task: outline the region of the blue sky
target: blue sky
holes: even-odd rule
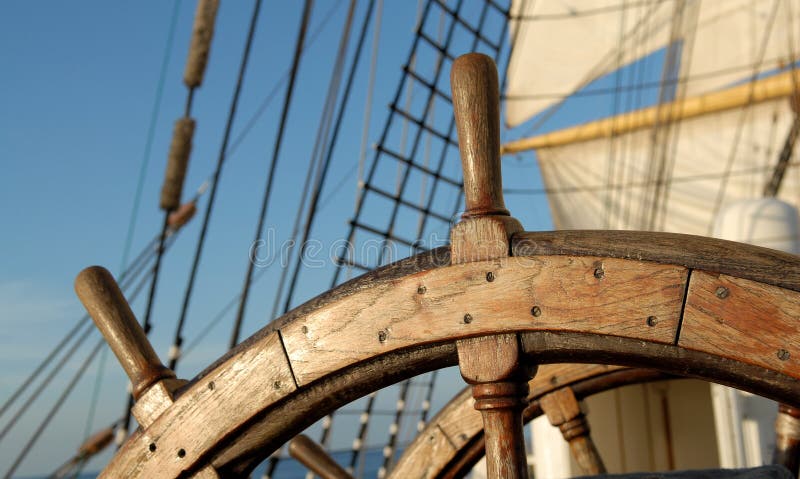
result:
[[[4,400],[83,313],[71,287],[75,275],[86,266],[100,263],[118,275],[174,4],[153,0],[133,3],[12,1],[5,3],[0,22],[0,164],[0,215],[4,234],[0,235],[0,345],[0,400]],[[240,290],[283,95],[282,89],[226,164],[188,321],[188,331],[199,329]],[[267,224],[284,236],[290,230],[347,6],[345,1],[323,0],[315,6],[311,30],[332,17],[303,57]],[[193,114],[198,124],[184,194],[186,198],[213,171],[252,7],[252,2],[221,2],[209,67],[203,86],[195,94]],[[186,0],[180,3],[175,36],[133,240],[134,254],[156,233],[162,219],[157,204],[173,121],[182,114],[186,91],[181,81],[195,4]],[[234,130],[235,139],[289,66],[301,11],[301,2],[264,2]],[[86,427],[88,408],[97,370],[94,365],[18,471],[20,475],[49,473],[73,452]],[[415,9],[411,1],[386,3],[379,59],[371,139],[381,124],[410,45]],[[164,263],[154,314],[153,344],[163,358],[170,344],[199,228],[199,217],[187,227]],[[36,402],[0,446],[0,464],[9,465],[34,427],[89,349],[84,347],[41,399]],[[353,206],[355,174],[340,167],[330,174],[343,187],[323,205],[318,230],[341,236]],[[113,357],[107,358],[95,429],[121,414],[124,379]],[[366,82],[366,59],[356,85],[338,155],[357,159]],[[230,332],[229,320],[179,366],[179,376],[190,376],[224,351]],[[253,289],[243,333],[245,337],[263,325],[270,306],[275,277],[271,273]],[[307,281],[299,296],[307,298],[327,288],[329,274],[317,281]],[[143,315],[143,301],[132,304],[137,315]],[[359,5],[354,33],[366,7]]]
[[[89,0],[78,2],[45,2],[13,0],[4,3],[0,25],[0,250],[0,401],[4,400],[84,312],[72,290],[73,278],[85,266],[100,263],[118,275],[163,60],[174,3],[154,0],[124,3]],[[240,290],[283,97],[282,89],[226,162],[187,326],[186,342]],[[319,0],[312,16],[311,31],[329,20],[302,60],[267,223],[281,240],[290,232],[347,6],[346,0]],[[194,99],[193,114],[198,124],[183,197],[187,197],[210,175],[215,165],[252,6],[251,1],[226,2],[220,8],[208,72]],[[133,256],[158,232],[162,216],[156,207],[173,123],[182,113],[187,91],[181,82],[195,2],[184,0],[178,6],[177,25],[153,139],[131,251]],[[289,67],[303,2],[266,2],[263,7],[233,133],[235,139]],[[367,49],[344,123],[329,184],[343,186],[326,191],[314,235],[329,242],[343,235],[352,212],[356,180],[352,167],[358,158],[367,80]],[[369,143],[376,141],[412,39],[416,2],[389,1],[384,9]],[[19,475],[48,474],[74,451],[87,423],[89,404],[98,370],[95,363],[20,469]],[[200,215],[184,230],[164,262],[154,313],[152,340],[156,351],[165,359],[179,311],[200,222]],[[50,407],[68,378],[64,373],[0,444],[0,464],[9,464],[33,430],[43,411]],[[110,354],[101,370],[103,380],[94,428],[107,424],[120,415],[125,377]],[[253,289],[243,330],[243,338],[263,326],[271,306],[279,270],[273,267]],[[231,320],[222,324],[179,366],[178,375],[189,378],[226,350]],[[510,208],[530,230],[550,228],[546,202],[542,196],[517,196],[507,199]],[[507,187],[540,187],[532,156],[505,160]],[[330,270],[304,277],[297,301],[306,299],[328,288]],[[553,117],[549,129],[574,122],[586,104]],[[593,100],[592,111],[599,114],[612,108],[609,100]],[[358,4],[353,36],[357,34],[365,5]],[[141,317],[145,304],[135,300],[133,310]],[[77,370],[77,360],[64,365],[68,373]],[[77,355],[81,361],[89,348]]]

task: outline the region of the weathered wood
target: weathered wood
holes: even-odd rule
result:
[[[688,268],[726,274],[800,292],[800,265],[798,256],[776,250],[724,240],[683,234],[635,231],[579,231],[534,232],[517,233],[512,237],[511,246],[513,256],[565,255],[570,256],[598,256],[681,265]]]
[[[388,478],[433,479],[439,476],[441,468],[435,459],[442,457],[454,457],[463,446],[457,446],[448,440],[448,436],[438,427],[429,427],[422,431],[410,445],[406,447],[401,458],[402,464],[398,463],[389,473]],[[469,410],[475,414],[471,417],[477,419],[477,427],[482,430],[483,424],[481,416],[472,406],[471,392],[466,389],[466,395],[470,401],[461,404],[466,404]],[[408,470],[413,471],[414,475],[406,475],[402,472]],[[483,443],[480,447],[483,451]],[[401,471],[399,476],[397,471]]]
[[[634,384],[670,379],[670,376],[654,370],[644,369],[629,369],[625,368],[600,375],[588,377],[572,384],[572,388],[576,396],[580,399],[619,387]],[[469,444],[463,448],[445,464],[440,468],[437,477],[441,479],[452,479],[465,477],[483,455],[483,440],[482,431],[478,431]],[[526,423],[540,416],[543,412],[537,399],[533,399],[522,415]],[[406,477],[414,477],[413,473]]]
[[[163,365],[150,344],[113,277],[105,268],[94,266],[85,269],[76,277],[75,286],[76,293],[110,346],[131,381],[133,398],[139,399],[147,389],[159,381],[175,378],[175,374]]]
[[[473,53],[461,56],[454,61],[451,71],[453,102],[463,169],[466,212],[462,215],[463,221],[451,229],[451,262],[457,264],[505,258],[509,256],[509,238],[511,234],[522,229],[518,222],[510,217],[503,200],[499,153],[499,101],[497,72],[493,61],[485,55]],[[520,344],[516,333],[463,339],[457,342],[460,369],[462,376],[472,387],[475,409],[481,412],[486,437],[487,469],[489,478],[527,479],[527,465],[521,416],[528,390],[527,383],[529,375],[522,359]],[[485,272],[485,281],[491,283],[496,279],[492,270]],[[473,319],[473,312],[465,312],[463,321],[468,325]],[[492,315],[487,315],[487,321],[493,321]]]
[[[499,119],[499,99],[497,71],[493,59],[477,52],[459,56],[453,63],[450,78],[455,119],[457,130],[463,170],[465,203],[466,207],[464,218],[489,215],[509,215],[502,198],[502,178],[500,170]]]
[[[781,464],[791,471],[795,478],[798,474],[798,469],[800,465],[800,409],[783,404],[778,407],[778,414],[775,425],[776,433],[776,441],[773,459],[773,464]]]
[[[178,477],[185,471],[198,471],[209,467],[199,461],[206,456],[226,438],[268,407],[294,391],[296,387],[278,334],[274,333],[223,364],[216,370],[195,381],[189,389],[183,392],[171,406],[140,434],[131,437],[102,473],[101,477],[113,478],[124,477]]]
[[[323,448],[304,434],[300,434],[290,441],[288,449],[290,455],[311,471],[319,476],[323,479],[352,479],[352,476],[334,460],[328,454]]]
[[[343,297],[337,303],[329,303],[280,329],[298,384],[303,385],[357,361],[403,348],[441,341],[447,338],[457,339],[516,331],[554,330],[607,334],[666,343],[674,342],[685,288],[686,270],[681,267],[612,259],[553,256],[532,258],[507,258],[438,268],[374,286],[370,291]],[[651,315],[658,319],[647,324]]]
[[[457,364],[456,350],[453,341],[430,345],[421,345],[355,362],[341,370],[303,387],[296,393],[286,398],[226,439],[226,443],[207,460],[223,473],[233,471],[241,474],[248,471],[283,443],[333,410],[369,392],[427,371]],[[776,372],[726,359],[711,354],[685,350],[673,345],[624,338],[576,333],[533,332],[521,334],[526,354],[535,356],[535,363],[572,361],[605,362],[627,364],[643,364],[664,369],[669,372],[723,383],[780,401],[800,405],[800,381]],[[572,384],[578,398],[582,397],[576,385]],[[259,370],[251,370],[251,374],[260,374]]]
[[[165,379],[155,383],[141,395],[131,409],[133,415],[141,426],[146,427],[153,423],[158,416],[159,416],[171,406],[175,399],[175,391],[186,384],[188,381],[177,379]]]
[[[457,365],[456,345],[451,343],[431,347],[407,349],[387,354],[354,365],[338,374],[329,376],[302,388],[248,425],[235,439],[231,438],[212,459],[214,465],[223,473],[245,475],[268,455],[325,416],[322,411],[333,411],[374,391],[426,372]]]
[[[716,347],[701,345],[699,351],[674,344],[685,282],[685,266],[701,264],[707,260],[691,252],[674,265],[626,259],[588,257],[584,254],[511,258],[447,266],[448,258],[441,261],[430,254],[410,259],[348,283],[306,304],[259,332],[211,366],[181,392],[176,403],[143,432],[135,434],[114,460],[116,464],[135,464],[140,439],[158,427],[164,432],[179,423],[189,430],[204,430],[209,441],[201,464],[213,464],[219,471],[243,471],[333,408],[374,389],[436,367],[456,364],[455,341],[490,334],[519,334],[525,354],[538,363],[561,361],[587,361],[649,366],[731,385],[796,406],[800,405],[800,388],[795,371],[754,364],[740,356],[724,357]],[[234,413],[238,419],[221,421],[226,432],[207,431],[198,424],[213,424],[205,408],[218,409],[197,392],[215,375],[234,375],[242,382],[268,384],[273,370],[250,366],[250,354],[261,354],[270,365],[285,361],[281,347],[266,352],[262,344],[276,334],[280,331],[302,390],[273,400],[254,393],[247,396],[259,400]],[[733,333],[771,344],[777,331],[751,329]],[[169,427],[165,423],[179,403],[183,409],[194,403],[197,415],[186,415]],[[653,326],[648,325],[653,308],[661,309]],[[750,249],[743,246],[744,256],[737,261],[747,264]],[[533,307],[553,296],[553,302],[534,311]],[[745,309],[734,313],[745,316],[753,313]],[[757,254],[758,264],[770,264]],[[626,251],[624,238],[617,250]],[[762,273],[775,281],[778,274]],[[287,362],[286,378],[292,378]],[[131,466],[133,478],[139,466]],[[674,323],[661,331],[659,325]],[[795,301],[784,294],[782,301]],[[353,353],[364,345],[363,352]]]
[[[375,288],[389,287],[398,280],[407,276],[450,265],[450,246],[444,246],[409,257],[376,269],[348,281],[333,289],[320,294],[269,323],[250,337],[241,342],[225,353],[201,372],[197,377],[202,377],[220,365],[286,325],[347,297]]]
[[[625,366],[655,368],[672,374],[706,380],[743,390],[781,402],[800,406],[800,383],[795,376],[737,359],[733,359],[722,356],[711,347],[706,351],[690,350],[674,344],[662,344],[607,335],[541,331],[520,333],[522,344],[527,356],[540,364],[545,363],[573,361],[613,364]]]
[[[562,364],[548,364],[540,366],[537,371],[536,377],[529,382],[530,393],[528,398],[529,402],[559,388],[594,377],[600,377],[608,373],[626,368],[620,366],[605,364],[582,364],[564,363]]]
[[[482,415],[486,440],[487,473],[489,478],[525,479],[528,477],[524,437],[521,414],[526,404],[528,374],[522,356],[517,334],[506,334],[475,338],[458,342],[459,367],[463,378],[472,386],[472,393],[475,400],[474,406]]]
[[[572,456],[584,474],[606,474],[606,469],[594,443],[590,435],[590,428],[578,401],[572,389],[568,387],[564,387],[544,396],[539,399],[541,407],[552,425],[559,428],[564,438],[568,442]]]
[[[471,217],[463,220],[455,225],[451,230],[451,264],[458,264],[506,257],[510,256],[509,238],[512,234],[523,229],[518,221],[512,217],[495,215],[496,216]]]
[[[684,315],[678,345],[685,348],[704,351],[715,350],[721,356],[787,373],[795,377],[800,376],[800,308],[800,293],[761,283],[720,274],[694,271],[690,278]]]

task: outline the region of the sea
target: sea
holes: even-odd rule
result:
[[[289,458],[284,458],[279,463],[272,477],[278,479],[305,479],[307,470],[304,466],[293,459]],[[363,472],[360,476],[370,478],[377,477],[377,473],[383,462],[383,457],[382,450],[378,449],[373,449],[364,452],[362,456]],[[349,462],[350,451],[340,451],[332,453],[333,458],[340,464],[344,466]],[[260,479],[267,466],[266,462],[256,468],[254,472],[251,476],[254,479]],[[76,479],[96,479],[100,471],[95,472],[84,472],[74,478]],[[47,479],[48,476],[22,476],[18,479]]]

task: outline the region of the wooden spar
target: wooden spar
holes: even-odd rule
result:
[[[289,446],[289,454],[311,471],[323,479],[352,479],[352,476],[337,463],[330,456],[321,446],[304,434],[300,434],[290,441]]]
[[[451,262],[458,264],[505,258],[509,257],[509,239],[511,234],[522,229],[520,224],[510,216],[503,202],[499,152],[499,99],[496,67],[490,58],[481,54],[468,54],[455,59],[451,71],[451,87],[463,169],[466,212],[462,215],[463,221],[452,228]],[[476,409],[481,412],[486,436],[487,476],[491,479],[527,479],[528,475],[522,419],[528,388],[527,382],[532,373],[524,363],[519,338],[515,333],[463,339],[457,342],[459,365],[462,377],[471,385]],[[485,281],[490,284],[495,279],[490,268],[485,274]],[[473,321],[469,309],[464,311],[464,324]],[[468,301],[463,307],[469,308]]]
[[[795,92],[795,82],[800,81],[800,71],[794,70],[720,91],[641,109],[592,122],[532,137],[509,142],[501,146],[501,154],[510,154],[533,150],[560,146],[623,134],[650,127],[656,124],[664,124],[737,108],[753,103],[757,103],[790,96]]]

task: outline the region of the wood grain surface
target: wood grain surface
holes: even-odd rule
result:
[[[693,271],[690,280],[685,312],[678,345],[688,349],[705,351],[714,350],[721,356],[776,370],[796,377],[800,376],[800,299],[800,293],[769,285],[721,274]]]
[[[409,259],[354,280],[311,301],[263,329],[208,368],[180,392],[175,403],[147,429],[134,434],[114,460],[107,477],[149,477],[143,472],[157,469],[169,478],[211,463],[219,470],[246,472],[251,465],[325,413],[371,390],[428,369],[455,364],[457,340],[491,334],[518,333],[525,354],[538,363],[575,360],[658,367],[677,374],[711,379],[794,405],[800,405],[799,374],[791,344],[798,341],[791,320],[797,317],[797,258],[768,250],[679,235],[621,233],[591,249],[587,242],[602,235],[584,232],[569,246],[568,234],[521,234],[512,237],[512,254],[539,252],[540,256],[514,257],[452,265],[446,249]],[[716,288],[693,285],[687,299],[687,317],[679,323],[689,269],[706,269],[690,272],[693,282],[706,273],[713,281],[722,278],[731,286],[726,300],[739,306],[714,307]],[[241,407],[231,411],[204,394],[213,378],[224,378],[241,385]],[[763,344],[760,349],[735,348],[710,342],[705,331],[723,327],[726,344]],[[176,451],[148,451],[153,438],[171,446],[186,443],[183,458],[176,459]],[[777,315],[763,328],[744,328],[743,319],[763,316]],[[268,391],[275,378],[280,378],[281,390]],[[773,358],[757,352],[776,348]],[[589,256],[589,250],[605,253],[606,257]],[[710,254],[728,254],[728,262]],[[724,279],[738,274],[745,280]],[[300,389],[295,391],[292,369]],[[174,432],[183,429],[191,438]],[[665,249],[646,246],[663,244]]]
[[[431,270],[377,285],[367,293],[348,296],[335,303],[330,303],[283,327],[281,332],[298,384],[303,385],[357,361],[394,350],[438,341],[514,331],[552,330],[557,331],[576,331],[615,335],[666,343],[674,342],[685,286],[686,271],[683,267],[621,260],[586,257],[543,256],[532,258],[508,258],[492,261],[470,263]],[[650,316],[658,318],[651,326],[647,323]],[[532,313],[535,306],[541,311],[538,317]],[[486,280],[491,272],[493,281]]]
[[[254,347],[224,364],[216,371],[205,376],[177,399],[175,403],[144,431],[128,440],[100,476],[104,478],[137,477],[177,477],[184,472],[199,468],[199,461],[216,446],[219,442],[266,408],[297,389],[277,333],[273,333]]]
[[[636,231],[583,231],[569,231],[516,233],[511,239],[511,249],[514,256],[562,255],[575,256],[598,256],[681,265],[688,268],[720,273],[773,285],[800,292],[800,257],[791,254],[767,248],[724,240],[684,234]]]

